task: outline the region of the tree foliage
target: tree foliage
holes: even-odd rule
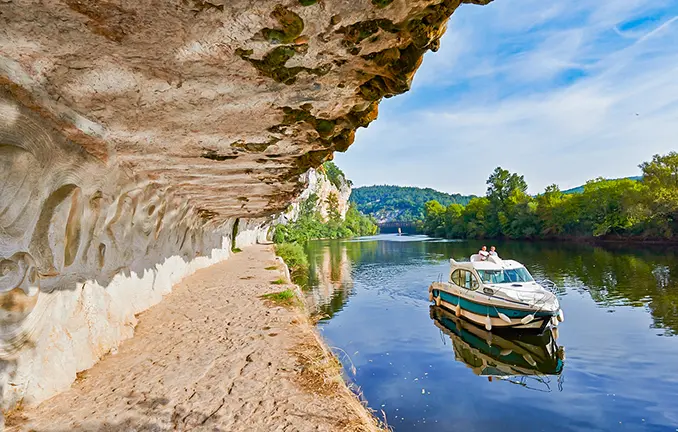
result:
[[[313,194],[302,203],[299,216],[296,221],[290,224],[276,226],[273,239],[275,243],[299,243],[303,244],[310,240],[325,238],[345,238],[357,236],[372,235],[377,234],[378,228],[372,219],[360,213],[354,204],[350,204],[344,219],[342,220],[338,210],[338,201],[335,194],[330,194],[327,199],[329,216],[327,222],[323,220],[314,203],[318,201],[317,195]],[[334,199],[330,198],[334,195]]]
[[[429,201],[435,200],[445,206],[455,203],[465,205],[474,197],[455,194],[448,194],[429,188],[406,187],[396,186],[367,186],[353,189],[350,200],[356,204],[359,211],[375,218],[380,221],[387,221],[410,222],[424,219],[424,204]]]
[[[341,189],[345,185],[352,185],[351,181],[346,179],[346,177],[342,170],[335,164],[331,161],[325,161],[321,167],[321,171],[323,171],[329,180],[337,189]]]
[[[556,185],[549,185],[543,193],[535,197],[526,194],[527,185],[523,177],[498,167],[489,177],[486,197],[472,199],[464,208],[453,204],[446,206],[436,201],[427,202],[424,207],[424,231],[430,235],[459,238],[496,238],[500,237],[528,239],[534,238],[607,237],[658,239],[678,239],[678,153],[672,152],[665,156],[655,155],[652,161],[640,164],[643,174],[640,181],[632,178],[609,180],[599,178],[590,181],[575,193],[564,194]]]

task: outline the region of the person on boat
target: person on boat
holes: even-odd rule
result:
[[[490,253],[489,251],[489,256],[498,257],[495,246],[491,246]]]
[[[487,250],[487,248],[484,244],[481,249],[478,253],[480,256],[481,260],[487,260],[487,259],[490,254]]]

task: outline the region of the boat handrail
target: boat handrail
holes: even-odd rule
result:
[[[535,282],[544,288],[550,291],[554,291],[558,288],[556,283],[548,279],[544,279],[542,280],[535,280]]]

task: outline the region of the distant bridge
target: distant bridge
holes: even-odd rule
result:
[[[398,227],[404,233],[416,233],[416,226],[414,222],[394,221],[388,221],[386,222],[378,223],[379,228],[381,233],[394,233],[398,232]]]

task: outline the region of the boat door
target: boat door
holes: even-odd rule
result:
[[[458,268],[452,272],[450,277],[452,284],[459,288],[461,292],[467,293],[471,293],[477,290],[480,286],[479,280],[475,274],[469,270],[465,269]]]

